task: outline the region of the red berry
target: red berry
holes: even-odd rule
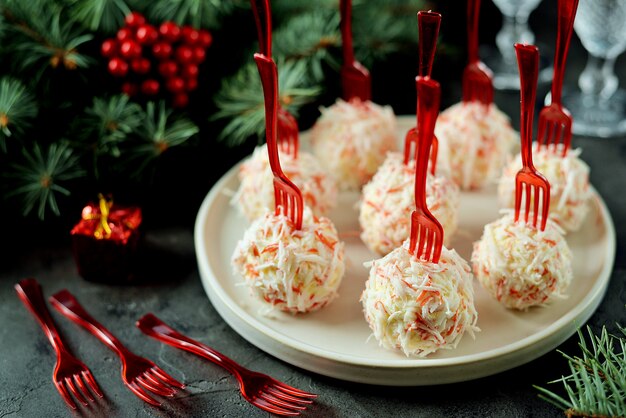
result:
[[[206,30],[203,29],[199,31],[199,43],[206,48],[210,46],[212,43],[212,35]]]
[[[104,41],[103,42],[101,46],[101,53],[104,57],[111,58],[116,55],[117,51],[117,43],[115,39],[108,39]]]
[[[185,89],[190,92],[194,90],[198,87],[198,80],[195,78],[189,78],[185,80]]]
[[[197,47],[193,48],[193,60],[196,64],[200,64],[201,63],[205,60],[206,54],[206,53],[203,47]]]
[[[171,78],[167,80],[166,87],[170,92],[175,93],[179,93],[185,90],[185,83],[183,79],[179,77],[171,77]]]
[[[175,61],[173,61],[167,60],[169,61],[164,61],[160,63],[158,69],[160,74],[165,78],[170,78],[176,75],[176,74],[178,70],[178,66]]]
[[[184,45],[180,46],[176,49],[175,54],[177,61],[182,64],[192,63],[194,59],[194,49],[188,46]]]
[[[159,42],[155,44],[154,43],[152,50],[155,57],[160,60],[166,59],[170,56],[172,52],[172,48],[170,44],[163,42]]]
[[[163,38],[171,42],[173,42],[177,40],[180,34],[180,28],[174,23],[169,21],[161,24],[159,28],[159,32]]]
[[[181,30],[181,35],[184,41],[187,45],[195,45],[199,43],[200,34],[198,30],[195,29],[190,26],[184,26]]]
[[[193,64],[189,64],[184,66],[181,68],[181,73],[183,77],[188,78],[197,78],[199,72],[198,67],[198,66]]]
[[[142,25],[137,28],[136,33],[136,37],[137,41],[141,44],[150,45],[157,41],[158,37],[158,33],[156,29],[151,25]]]
[[[141,89],[144,94],[152,96],[152,95],[156,95],[159,91],[160,87],[159,82],[153,79],[148,79],[143,82],[141,86]]]
[[[130,27],[134,27],[145,24],[146,20],[144,16],[141,14],[137,12],[133,12],[125,16],[125,23]]]
[[[108,64],[108,70],[110,74],[116,77],[123,77],[127,74],[128,70],[128,64],[120,58],[112,58]]]
[[[132,97],[132,96],[136,95],[138,91],[138,87],[135,83],[125,82],[122,86],[122,92],[128,96]]]
[[[147,74],[150,69],[151,65],[149,60],[145,58],[137,58],[131,61],[131,67],[134,72],[138,74]]]
[[[184,93],[179,93],[174,96],[173,102],[173,106],[177,108],[181,108],[186,107],[189,101],[188,95]]]
[[[138,57],[141,55],[141,47],[136,41],[128,40],[121,43],[120,48],[120,54],[125,58],[130,59]]]
[[[129,40],[133,38],[133,32],[128,28],[122,27],[124,28],[119,29],[116,36],[118,40],[122,41]]]

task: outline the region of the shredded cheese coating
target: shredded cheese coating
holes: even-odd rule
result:
[[[273,175],[270,168],[266,144],[255,148],[253,154],[241,164],[238,175],[240,182],[239,188],[231,202],[238,207],[242,214],[250,221],[263,216],[265,212],[274,210],[274,196]],[[333,179],[324,172],[316,158],[310,153],[300,150],[296,159],[290,155],[279,151],[281,167],[286,176],[296,184],[301,191],[305,205],[311,208],[315,216],[323,216],[329,213],[331,209],[335,207],[337,200],[337,188]]]
[[[237,245],[231,260],[235,273],[241,275],[253,294],[279,310],[292,313],[302,313],[317,310],[325,306],[338,296],[338,289],[344,274],[344,244],[339,239],[337,231],[329,218],[315,218],[305,206],[302,229],[297,231],[288,217],[283,214],[267,213],[253,222]]]
[[[481,188],[491,182],[495,182],[499,176],[513,145],[519,140],[519,136],[513,129],[507,116],[493,104],[486,108],[483,104],[471,102],[455,104],[440,114],[438,118],[435,130],[436,135],[440,142],[439,153],[439,161],[452,176],[453,180],[464,190]]]
[[[311,142],[314,155],[318,158],[324,169],[336,179],[339,189],[356,191],[369,181],[385,158],[386,153],[397,148],[395,116],[390,106],[383,107],[370,101],[364,102],[357,99],[348,102],[338,99],[336,103],[328,108],[321,108],[322,115],[313,127],[311,133]]]
[[[481,239],[474,244],[472,259],[474,275],[489,294],[506,307],[526,311],[529,307],[543,305],[555,299],[566,297],[565,293],[572,280],[572,254],[560,229],[554,222],[548,219],[545,231],[526,225],[521,218],[518,223],[514,223],[514,215],[512,211],[505,211],[505,215],[494,222],[486,225]]]
[[[384,255],[401,245],[409,237],[411,213],[415,210],[415,160],[410,161],[408,165],[404,164],[402,154],[395,152],[389,152],[385,161],[369,183],[364,186],[360,206],[359,220],[362,230],[361,239],[371,251]],[[458,222],[457,214],[459,205],[460,193],[458,186],[451,180],[442,176],[434,176],[429,173],[427,177],[426,187],[427,205],[444,229],[444,239],[448,242],[456,230]]]
[[[403,245],[397,248],[383,258],[366,263],[365,266],[370,268],[370,274],[361,297],[365,317],[375,337],[383,348],[400,350],[406,355],[424,357],[440,349],[451,349],[457,346],[466,331],[471,335],[480,330],[477,326],[477,312],[474,305],[473,280],[470,266],[454,251],[444,247],[438,264],[417,260],[408,252],[408,239]]]
[[[538,171],[544,175],[550,183],[550,206],[549,217],[567,231],[575,231],[580,228],[589,210],[589,202],[592,195],[589,183],[589,166],[579,158],[581,149],[568,150],[566,156],[562,157],[562,144],[559,144],[555,153],[544,146],[539,148],[533,146],[533,162]],[[498,194],[500,203],[504,208],[514,208],[515,177],[522,165],[519,153],[504,169],[498,188]]]

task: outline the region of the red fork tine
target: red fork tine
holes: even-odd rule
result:
[[[478,49],[479,45],[478,29],[480,6],[480,0],[468,0],[467,15],[468,49],[468,63],[463,74],[463,101],[466,102],[478,101],[486,105],[493,103],[493,87],[491,70],[479,59]]]
[[[537,141],[540,147],[544,144],[548,148],[552,142],[555,153],[559,143],[563,143],[562,155],[565,156],[571,144],[572,130],[572,119],[568,110],[562,106],[562,87],[566,60],[573,30],[573,27],[579,0],[558,0],[557,4],[558,10],[557,37],[554,62],[554,73],[551,94],[551,104],[544,107],[541,111],[539,116]]]
[[[340,0],[341,28],[342,41],[343,63],[341,71],[343,98],[348,101],[354,98],[358,98],[363,101],[367,101],[371,99],[371,78],[369,72],[360,62],[356,61],[354,55],[352,39],[351,20],[352,0]]]
[[[272,45],[272,32],[271,13],[269,0],[251,0],[252,9],[254,14],[261,54],[269,58],[272,57],[271,51]],[[282,151],[291,155],[295,158],[297,158],[299,146],[299,128],[296,119],[278,103],[278,142]]]
[[[440,102],[440,84],[428,77],[418,76],[416,80],[419,100],[418,105],[419,146],[416,163],[415,198],[416,210],[412,213],[409,250],[417,259],[422,257],[427,261],[438,263],[441,253],[443,238],[443,228],[427,207],[426,200],[426,185],[428,158]]]
[[[532,134],[533,112],[537,86],[539,53],[537,47],[533,45],[515,44],[520,76],[521,113],[520,120],[521,153],[523,166],[516,176],[515,205],[515,222],[519,220],[523,187],[525,192],[525,222],[528,223],[531,202],[534,198],[534,210],[532,226],[537,228],[538,216],[541,202],[541,230],[545,230],[549,210],[550,198],[550,185],[546,178],[537,171],[533,164],[532,157]]]
[[[441,19],[440,13],[419,11],[417,15],[419,32],[419,75],[422,76],[430,77],[436,48],[436,45]],[[417,152],[419,135],[418,132],[419,126],[415,126],[408,131],[405,138],[404,155],[404,164],[407,165]],[[434,176],[436,169],[436,163],[438,151],[438,139],[433,135],[430,157],[430,171]],[[412,152],[415,147],[415,153]]]
[[[265,102],[266,122],[266,137],[270,166],[274,176],[275,204],[275,210],[277,214],[280,213],[281,207],[284,212],[293,222],[296,229],[301,229],[302,225],[303,202],[301,192],[296,185],[291,182],[283,172],[280,165],[276,136],[277,130],[278,86],[277,71],[275,63],[272,59],[261,54],[255,54],[254,57],[258,67],[263,86]]]

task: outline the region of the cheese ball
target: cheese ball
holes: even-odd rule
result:
[[[461,102],[450,107],[439,115],[435,129],[435,133],[439,141],[439,161],[451,175],[453,180],[464,190],[479,189],[497,181],[515,143],[519,140],[519,136],[513,129],[507,116],[493,104],[488,106],[475,102],[465,103]]]
[[[546,304],[554,300],[564,298],[573,276],[572,267],[572,253],[559,227],[548,218],[545,231],[527,225],[521,216],[519,222],[514,222],[514,214],[510,210],[501,218],[485,226],[481,239],[474,244],[472,259],[474,275],[489,294],[507,308],[522,310]]]
[[[438,264],[416,259],[408,252],[408,239],[403,245],[397,248],[384,257],[365,264],[371,271],[361,298],[365,317],[376,339],[383,348],[394,350],[400,350],[407,356],[424,357],[441,349],[453,349],[458,345],[465,333],[472,335],[480,329],[476,326],[478,316],[474,304],[473,280],[470,266],[453,250],[443,248]]]
[[[311,130],[311,143],[313,153],[327,172],[334,177],[340,190],[358,191],[363,185],[369,181],[383,162],[388,151],[397,150],[396,125],[395,116],[390,106],[383,107],[370,101],[363,102],[358,99],[354,99],[348,102],[339,99],[333,106],[321,109],[322,114]]]
[[[269,212],[254,221],[246,231],[243,238],[239,241],[232,257],[232,263],[235,273],[243,277],[245,283],[250,289],[252,294],[272,307],[293,314],[311,312],[322,308],[336,298],[345,271],[344,256],[344,244],[340,242],[337,231],[329,218],[315,218],[305,206],[302,229],[295,229],[290,219],[281,212],[277,215]]]
[[[244,216],[250,221],[262,216],[268,211],[274,211],[274,196],[273,175],[270,167],[266,144],[255,148],[253,154],[241,164],[238,175],[240,181],[240,185],[232,201]],[[315,216],[326,216],[337,203],[337,188],[334,180],[325,173],[313,155],[307,152],[300,151],[295,159],[289,154],[278,151],[282,169],[286,176],[296,184],[301,191],[305,205],[310,207]]]
[[[550,204],[549,217],[566,231],[577,231],[583,223],[589,210],[589,204],[592,193],[589,182],[589,166],[579,158],[580,149],[569,150],[563,158],[562,153],[562,144],[558,145],[556,152],[543,146],[539,148],[535,145],[533,149],[533,162],[538,171],[544,175],[550,184]],[[515,176],[522,166],[521,155],[519,154],[504,168],[498,189],[498,195],[501,206],[508,208],[513,208],[515,203]]]
[[[404,165],[403,156],[399,153],[391,152],[370,182],[363,187],[363,192],[359,207],[359,220],[361,228],[361,239],[372,252],[384,255],[401,245],[409,237],[411,213],[415,210],[415,160],[410,161],[408,165]],[[460,193],[458,186],[449,178],[428,173],[426,185],[427,206],[443,227],[445,243],[449,243],[457,228]]]

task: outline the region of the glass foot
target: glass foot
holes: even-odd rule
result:
[[[482,46],[480,50],[481,59],[493,72],[494,76],[493,80],[494,88],[500,90],[519,90],[520,84],[518,65],[516,61],[510,62],[504,59],[497,48],[489,46]],[[541,84],[549,83],[552,81],[553,69],[549,61],[546,57],[540,56],[538,83]]]
[[[606,138],[626,134],[626,91],[622,89],[618,89],[611,97],[607,99],[597,96],[584,94],[579,91],[568,91],[564,89],[562,99],[563,106],[569,110],[573,119],[572,132],[577,135]]]

